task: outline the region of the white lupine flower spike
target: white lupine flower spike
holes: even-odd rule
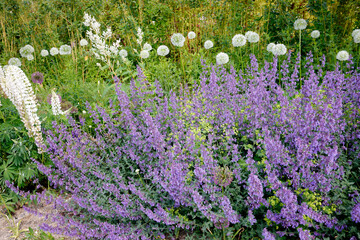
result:
[[[15,106],[19,113],[22,122],[27,130],[30,137],[34,137],[39,153],[43,153],[42,147],[44,144],[41,131],[41,123],[37,114],[37,104],[35,95],[30,82],[23,71],[19,67],[12,65],[8,65],[5,69],[0,66],[0,87],[5,94]]]

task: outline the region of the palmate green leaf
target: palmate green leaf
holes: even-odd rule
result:
[[[2,162],[4,163],[0,166],[0,181],[3,183],[5,183],[6,180],[11,181],[15,178],[16,174],[16,168],[12,166],[12,162],[10,161],[6,162]]]

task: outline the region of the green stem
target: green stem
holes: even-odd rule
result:
[[[180,60],[182,68],[184,81],[184,86],[185,88],[186,81],[186,77],[184,68],[184,64],[183,59],[182,51],[180,48]]]

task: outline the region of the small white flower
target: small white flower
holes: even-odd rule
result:
[[[275,44],[273,43],[269,43],[267,46],[267,51],[272,53],[275,46]]]
[[[138,169],[136,169],[135,172],[137,174],[139,174],[140,170]]]
[[[181,33],[176,33],[172,35],[171,40],[171,41],[173,45],[178,47],[182,47],[184,46],[185,38]]]
[[[273,54],[278,56],[281,55],[285,55],[287,53],[287,49],[285,45],[283,44],[276,44],[273,49]]]
[[[259,41],[260,39],[259,35],[255,32],[249,31],[247,38],[247,40],[251,43],[255,43]]]
[[[42,50],[41,49],[40,55],[43,57],[45,57],[49,55],[49,54],[48,50],[44,50],[46,49]]]
[[[213,42],[209,40],[207,40],[206,42],[205,40],[204,47],[205,49],[209,49],[213,47]]]
[[[150,44],[146,43],[145,43],[143,47],[143,50],[150,51],[152,50],[152,46]]]
[[[154,25],[155,25],[155,21],[151,21],[151,24]]]
[[[143,59],[145,59],[149,57],[149,51],[145,50],[142,50],[140,53],[140,57]]]
[[[217,54],[216,59],[216,63],[219,65],[225,64],[229,61],[229,57],[226,53],[220,52],[221,53]]]
[[[298,19],[294,22],[294,26],[295,30],[302,30],[306,29],[307,25],[307,24],[306,20],[302,19]]]
[[[50,55],[54,56],[58,54],[59,54],[59,50],[56,48],[54,47],[50,49]]]
[[[320,37],[320,31],[319,30],[315,30],[311,32],[311,37],[315,39],[319,37]]]
[[[10,58],[8,62],[9,65],[13,65],[19,67],[21,66],[21,62],[19,58]]]
[[[81,112],[84,114],[86,114],[86,111],[84,110]]]
[[[143,38],[143,33],[140,27],[138,27],[137,32],[137,42],[140,46],[141,45]]]
[[[34,56],[31,54],[29,55],[26,56],[26,57],[28,61],[30,61],[34,60]]]
[[[120,50],[119,55],[123,58],[127,57],[128,55],[128,53],[125,49],[121,49],[123,50]]]
[[[80,46],[87,46],[88,45],[88,41],[85,39],[81,39],[80,42]]]
[[[194,39],[196,37],[196,33],[192,31],[191,30],[188,34],[188,39]]]
[[[27,56],[32,54],[34,52],[34,48],[30,45],[27,45],[25,46],[19,49],[21,50],[19,51],[21,56],[23,57],[27,57]]]
[[[159,46],[157,50],[157,54],[160,56],[167,56],[165,55],[169,54],[169,48],[167,46],[163,45],[162,45],[160,46]]]
[[[240,34],[236,34],[232,39],[232,45],[235,47],[240,47],[245,45],[247,40],[246,41],[246,37],[244,35]]]
[[[339,52],[338,53],[336,57],[339,61],[345,61],[349,59],[349,57],[350,57],[348,52],[344,50],[343,50]]]
[[[60,55],[70,55],[71,53],[71,46],[67,45],[62,45],[59,50]]]
[[[353,29],[352,35],[353,39],[355,36],[356,35],[360,33],[360,29],[355,29],[354,31]]]

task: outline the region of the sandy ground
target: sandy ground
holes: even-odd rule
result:
[[[18,228],[22,230],[26,230],[30,227],[35,231],[40,228],[38,226],[43,223],[46,223],[50,225],[49,220],[44,220],[44,217],[37,216],[32,214],[28,212],[22,208],[18,208],[13,216],[13,220],[14,219],[16,224],[20,221],[21,221],[20,228]],[[11,238],[12,234],[7,227],[9,226],[9,224],[6,218],[2,215],[0,215],[0,240],[8,240],[13,239],[15,238]],[[39,204],[40,205],[35,208],[41,213],[50,213],[55,211],[57,211],[53,209],[51,205],[47,205]],[[55,239],[75,240],[74,238],[70,238],[64,237],[57,235],[53,235]],[[25,235],[25,231],[24,233],[22,233],[18,239],[24,239]],[[0,207],[0,211],[3,213],[6,213],[4,207]]]

